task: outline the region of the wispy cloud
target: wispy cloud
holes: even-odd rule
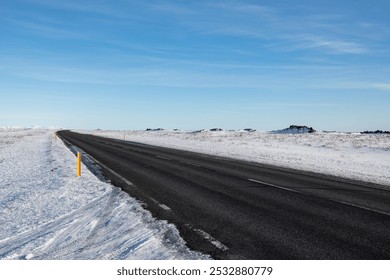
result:
[[[106,1],[99,1],[77,0],[58,1],[46,0],[18,0],[30,4],[40,5],[40,6],[56,10],[61,10],[91,14],[96,14],[108,16],[113,17],[126,17],[127,13],[119,7],[123,7],[122,1],[115,1],[115,5],[111,4],[114,2]]]
[[[83,13],[106,17],[106,19],[125,21],[119,23],[122,27],[132,19],[150,21],[157,25],[167,21],[181,27],[180,32],[188,31],[196,33],[201,36],[207,36],[216,35],[246,38],[258,40],[259,45],[269,47],[274,51],[294,52],[298,50],[309,50],[313,52],[328,54],[340,54],[359,55],[372,53],[372,49],[376,44],[369,42],[379,39],[370,34],[378,26],[369,22],[354,22],[345,15],[338,13],[315,13],[302,15],[298,13],[292,14],[282,8],[277,8],[271,4],[264,5],[254,4],[248,1],[239,1],[193,2],[189,3],[185,1],[143,2],[130,0],[108,1],[74,0],[63,1],[41,0],[30,0],[26,3],[38,5],[51,9]],[[62,28],[61,26],[45,25],[39,22],[19,18],[19,25],[34,32],[52,37],[57,36],[67,38],[76,37],[81,35],[71,27]],[[274,47],[277,40],[279,46]],[[362,27],[365,32],[360,32]],[[27,0],[17,0],[22,2]]]
[[[200,50],[204,57],[194,58],[199,50],[196,46],[188,44],[191,49],[181,49],[182,45],[178,47],[168,44],[169,50],[161,44],[142,44],[134,40],[121,41],[120,37],[112,40],[105,40],[105,46],[93,45],[94,53],[110,54],[110,59],[102,62],[113,67],[105,69],[92,66],[87,68],[73,67],[57,67],[51,65],[39,65],[32,63],[32,67],[24,66],[19,68],[9,69],[10,73],[28,78],[45,81],[73,83],[149,85],[196,87],[240,87],[271,88],[282,82],[301,88],[326,88],[333,80],[333,85],[345,88],[347,83],[336,81],[338,76],[355,81],[356,77],[328,64],[318,62],[316,68],[300,65],[294,65],[291,61],[284,64],[268,62],[264,67],[260,61],[229,60],[229,57],[236,57],[226,48],[222,49],[226,57],[218,57],[218,50],[212,53],[211,49],[216,45],[208,45],[206,34],[251,38],[251,43],[278,51],[311,50],[317,58],[324,54],[364,54],[371,51],[365,44],[348,38],[339,39],[331,30],[339,25],[343,15],[320,14],[304,17],[285,15],[284,12],[271,7],[248,4],[244,2],[211,4],[201,2],[184,7],[176,2],[161,4],[144,4],[143,9],[149,9],[149,15],[156,15],[156,22],[162,15],[175,14],[175,22],[182,23],[181,33],[189,25],[198,27],[193,29],[205,44],[204,49]],[[59,22],[42,19],[9,19],[13,24],[33,33],[52,38],[79,39],[88,39],[88,33],[83,33],[66,22]],[[75,1],[71,0],[68,4],[58,4],[57,8],[65,9],[86,10],[85,1],[81,1],[81,5],[77,6]],[[306,26],[307,19],[321,31],[327,31],[319,35],[314,32],[312,26]],[[107,2],[102,2],[101,6],[94,7],[92,11],[99,12]],[[44,5],[51,5],[48,0],[33,0]],[[241,45],[237,44],[233,46],[236,53],[246,51],[238,49]],[[376,89],[384,89],[386,84],[378,84]],[[275,42],[280,42],[279,49],[275,46]],[[323,22],[327,23],[325,28],[320,27]],[[308,85],[307,78],[312,79],[312,83]],[[253,55],[254,48],[250,48]],[[208,61],[208,56],[213,58]],[[238,68],[241,73],[236,73]],[[126,2],[120,1],[121,5]]]
[[[64,27],[54,26],[52,23],[29,20],[13,19],[6,19],[6,21],[23,30],[27,31],[32,34],[47,38],[60,39],[87,39],[88,37],[84,34],[78,31],[72,30],[68,27]]]
[[[155,4],[156,3],[147,5],[147,7],[149,7],[151,9],[157,11],[155,12],[160,12],[172,14],[189,16],[197,13],[198,12],[194,9],[192,9],[185,7],[181,6],[172,4],[173,3],[163,3]]]
[[[263,16],[272,16],[275,14],[276,10],[270,6],[258,5],[250,3],[240,2],[242,3],[226,2],[220,3],[211,3],[207,6],[215,8],[233,12],[246,14],[258,16],[262,15]]]
[[[163,59],[154,61],[150,64],[118,67],[114,64],[116,59],[122,60],[127,58],[113,57],[96,65],[77,64],[74,62],[66,66],[62,62],[58,63],[58,58],[54,58],[50,63],[37,60],[32,58],[27,59],[0,57],[0,72],[3,77],[13,77],[17,80],[24,79],[31,81],[72,84],[126,86],[151,86],[218,89],[226,88],[257,89],[276,91],[295,91],[300,90],[307,91],[324,89],[325,90],[336,89],[383,90],[390,91],[390,85],[385,83],[376,83],[371,81],[385,81],[385,77],[365,77],[349,68],[338,66],[327,67],[321,66],[289,65],[273,65],[257,66],[242,64],[229,64],[197,63],[193,61],[187,61]],[[148,58],[138,58],[144,60]]]
[[[349,41],[339,40],[325,37],[321,37],[317,35],[297,35],[299,36],[288,37],[292,42],[292,47],[299,49],[322,49],[330,52],[344,54],[361,54],[368,53],[369,49],[365,45]]]
[[[256,5],[242,1],[239,2],[229,1],[225,2],[210,3],[203,5],[199,4],[196,8],[201,11],[190,18],[186,17],[182,17],[179,22],[190,26],[195,30],[203,34],[217,34],[225,36],[244,37],[268,41],[277,40],[286,42],[284,51],[308,50],[323,52],[330,54],[365,54],[371,51],[370,46],[366,42],[366,35],[358,32],[349,21],[352,21],[347,16],[340,14],[316,14],[304,16],[290,14],[286,11],[269,6]],[[169,9],[174,13],[181,10],[180,6],[169,5]],[[375,28],[366,23],[366,28]]]
[[[375,89],[379,90],[390,91],[390,83],[373,83],[375,84],[370,84],[369,87]]]

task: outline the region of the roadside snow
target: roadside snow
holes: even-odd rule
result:
[[[109,131],[95,130],[93,131],[78,131],[85,133],[161,146],[187,150],[219,156],[233,158],[291,168],[310,171],[382,184],[390,187],[390,135],[372,134],[325,133],[321,132],[298,134],[283,134],[263,132],[231,131],[199,131],[195,132],[185,131]]]
[[[75,157],[60,140],[55,138],[52,131],[41,129],[0,129],[0,259],[201,259],[207,257],[188,249],[174,226],[164,221],[155,220],[148,211],[144,210],[140,203],[112,185],[100,181],[84,167],[83,176],[78,178],[75,174]]]

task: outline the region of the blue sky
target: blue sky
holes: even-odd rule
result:
[[[390,130],[390,4],[388,0],[356,1],[308,1],[198,1],[66,0],[4,0],[0,12],[0,126],[56,126],[69,128],[142,129],[153,127],[192,129],[219,127],[233,129],[250,127],[265,130],[281,129],[295,123],[308,125],[320,130],[354,131],[380,129]]]

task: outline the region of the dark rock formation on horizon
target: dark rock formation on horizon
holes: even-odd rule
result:
[[[290,127],[281,130],[273,131],[273,133],[293,133],[291,134],[297,133],[295,134],[304,133],[313,133],[317,131],[311,127],[298,125],[290,125]]]
[[[390,134],[390,131],[387,131],[377,130],[375,131],[364,131],[360,133],[362,134]]]
[[[146,131],[161,131],[165,129],[162,128],[157,128],[155,129],[147,128]]]

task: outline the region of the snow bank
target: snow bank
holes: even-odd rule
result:
[[[38,129],[9,129],[1,128],[0,136],[0,259],[198,259],[207,257],[188,249],[174,226],[164,221],[156,221],[136,200],[109,184],[100,181],[85,168],[82,177],[75,177],[75,157],[64,145],[61,141],[53,136],[53,131]]]
[[[381,184],[390,186],[390,135],[380,134],[327,133],[323,132],[293,134],[289,133],[273,133],[254,131],[164,131],[100,131],[78,131],[102,136],[180,149],[262,163],[338,176]]]

